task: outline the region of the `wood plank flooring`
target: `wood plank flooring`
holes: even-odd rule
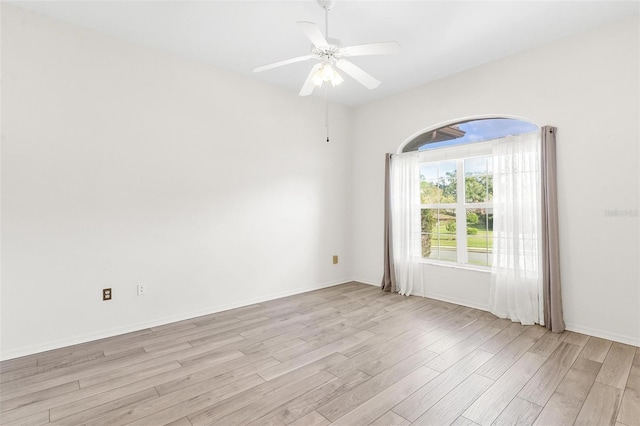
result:
[[[640,348],[569,332],[554,334],[541,327],[517,325],[482,311],[430,299],[382,293],[378,288],[354,282],[114,337],[6,361],[0,363],[0,425],[167,425],[184,426],[215,425],[290,425],[294,426],[355,425],[613,425],[640,426]]]

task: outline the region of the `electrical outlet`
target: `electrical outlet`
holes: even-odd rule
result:
[[[147,286],[144,284],[138,284],[137,287],[137,295],[139,296],[146,295],[147,293]]]
[[[112,299],[112,289],[110,288],[105,288],[102,290],[103,300],[103,301],[107,301]]]
[[[333,255],[333,264],[338,264],[338,255]]]

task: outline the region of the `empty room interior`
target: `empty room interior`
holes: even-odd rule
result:
[[[5,425],[487,425],[640,425],[640,1],[5,1],[0,2],[1,145],[0,424]]]

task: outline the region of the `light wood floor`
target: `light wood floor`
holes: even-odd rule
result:
[[[115,337],[2,362],[0,373],[1,424],[29,425],[55,424],[64,425],[245,425],[385,425],[507,425],[640,425],[640,348],[569,332],[555,335],[538,326],[522,326],[478,310],[424,298],[383,293],[377,288],[355,282]]]

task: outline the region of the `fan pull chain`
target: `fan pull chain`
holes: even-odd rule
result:
[[[328,90],[328,85],[325,85],[325,116],[326,138],[326,143],[330,142],[329,131],[329,113]],[[328,39],[329,35],[329,30],[328,15],[329,9],[326,5],[323,7],[325,11],[325,38]]]
[[[325,117],[326,137],[326,142],[330,142],[329,133],[329,112],[328,91],[328,85],[325,85]]]

